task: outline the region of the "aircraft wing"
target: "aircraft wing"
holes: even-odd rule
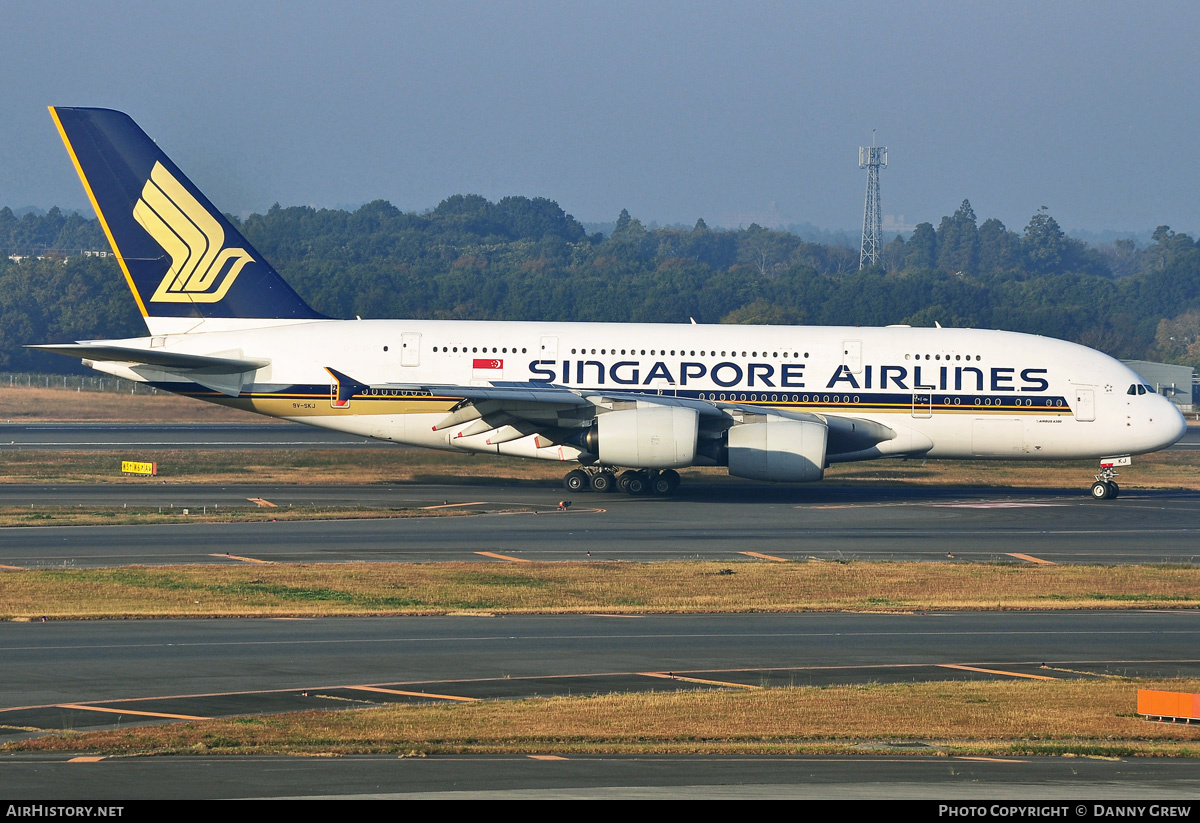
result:
[[[900,433],[888,426],[868,419],[846,415],[785,410],[776,408],[766,409],[739,403],[725,402],[716,402],[712,405],[743,423],[750,422],[754,416],[770,416],[803,422],[815,422],[825,425],[828,431],[828,456],[835,459],[839,456],[876,448],[884,444],[900,439]],[[894,453],[919,452],[933,446],[931,442],[926,446],[918,442],[913,448],[905,448],[894,452],[885,445],[879,456]]]
[[[817,424],[826,430],[828,456],[835,461],[842,455],[876,452],[881,456],[922,452],[933,443],[908,437],[892,428],[872,420],[850,416],[764,408],[747,404],[632,392],[575,389],[548,383],[497,382],[479,386],[424,384],[364,384],[326,366],[326,370],[338,381],[338,401],[348,401],[356,395],[388,391],[413,391],[463,399],[434,427],[435,431],[461,426],[456,438],[489,434],[490,445],[537,433],[547,445],[573,441],[601,415],[611,412],[653,408],[684,408],[697,412],[700,437],[717,438],[733,427],[771,420]]]
[[[540,403],[559,406],[588,406],[588,402],[580,392],[552,384],[509,382],[497,382],[482,386],[474,386],[458,384],[400,383],[366,384],[330,367],[324,367],[338,384],[338,402],[345,402],[363,393],[396,391],[417,392],[447,397],[459,397],[468,403],[487,401],[506,403]]]

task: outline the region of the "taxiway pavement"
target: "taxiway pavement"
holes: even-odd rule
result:
[[[674,498],[637,498],[619,494],[568,494],[549,483],[512,486],[470,484],[373,486],[172,485],[155,482],[48,486],[0,485],[0,506],[97,505],[156,507],[178,513],[179,525],[34,527],[0,529],[0,564],[25,568],[231,562],[224,554],[281,562],[426,562],[440,560],[499,562],[494,553],[524,560],[746,560],[748,552],[791,561],[809,559],[1096,563],[1194,563],[1200,553],[1200,492],[1124,490],[1116,501],[1093,501],[1084,490],[1006,490],[907,486],[769,486],[733,481],[683,486]],[[253,498],[277,505],[358,505],[468,512],[471,516],[214,524],[188,523],[183,511],[200,512],[223,506],[248,506]],[[573,504],[565,513],[555,509],[565,497]]]
[[[1193,612],[859,614],[451,617],[385,619],[97,621],[0,624],[0,653],[7,676],[0,678],[0,739],[26,736],[34,729],[91,728],[293,710],[354,708],[398,702],[452,703],[472,699],[636,691],[955,679],[1077,679],[1117,675],[1196,676],[1200,671],[1200,616]],[[557,756],[534,751],[504,757],[435,757],[412,762],[394,756],[328,759],[255,757],[118,759],[83,763],[62,755],[0,755],[0,783],[9,797],[65,798],[358,796],[531,797],[1154,797],[1196,796],[1200,783],[1195,761],[1069,761],[1058,758],[826,758]]]
[[[277,620],[0,623],[0,740],[55,729],[166,721],[173,716],[209,717],[385,703],[650,690],[946,679],[1200,675],[1200,625],[1194,612],[938,613],[910,615],[698,615]],[[578,493],[565,513],[555,509],[566,493],[554,485],[220,486],[143,483],[0,487],[0,506],[99,505],[159,506],[179,512],[180,525],[0,529],[0,564],[28,568],[178,563],[236,563],[241,556],[281,562],[712,559],[730,563],[804,559],[1142,563],[1195,563],[1200,527],[1200,493],[1124,490],[1116,501],[1095,502],[1081,489],[1008,491],[984,488],[769,486],[733,481],[683,486],[672,500]],[[0,782],[8,796],[48,798],[221,797],[615,797],[1164,798],[1200,795],[1196,761],[1096,761],[1020,758],[985,761],[956,758],[571,757],[548,761],[531,754],[499,757],[286,759],[276,758],[113,759],[86,763],[44,754],[0,756]],[[186,522],[181,510],[246,504],[252,498],[287,504],[394,506],[482,512],[476,516],[201,525]],[[185,427],[168,437],[141,429],[113,435],[113,449],[150,443],[201,448],[377,447],[356,437],[331,446],[327,431],[267,424],[251,430]],[[60,448],[106,448],[95,429]],[[20,448],[46,448],[32,431]]]

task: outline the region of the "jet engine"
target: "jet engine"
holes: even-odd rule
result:
[[[600,464],[657,469],[684,467],[694,464],[699,430],[699,414],[695,409],[676,407],[655,407],[620,410],[597,415],[595,425],[585,434],[584,445],[587,451],[598,456]]]
[[[759,480],[793,482],[817,481],[822,478],[825,465],[828,428],[820,422],[799,421],[769,417],[761,422],[736,425],[727,432],[728,471],[732,475]]]

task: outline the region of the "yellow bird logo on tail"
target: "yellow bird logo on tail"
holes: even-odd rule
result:
[[[219,223],[175,178],[161,163],[156,162],[133,210],[133,217],[170,256],[173,262],[150,301],[217,303],[225,296],[243,267],[254,259],[244,248],[224,248],[225,234]]]

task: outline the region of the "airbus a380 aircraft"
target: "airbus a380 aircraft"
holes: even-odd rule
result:
[[[1098,500],[1117,496],[1116,467],[1176,442],[1186,430],[1182,415],[1129,368],[1099,352],[1063,341],[1003,331],[949,329],[389,320],[334,320],[313,311],[127,115],[112,110],[51,107],[53,117],[149,330],[147,337],[35,347],[76,357],[98,370],[196,398],[344,432],[437,449],[500,454],[578,463],[563,479],[567,489],[669,494],[679,483],[678,467],[726,466],[730,474],[763,481],[818,481],[831,463],[890,457],[1042,459],[1101,458],[1092,493]]]

